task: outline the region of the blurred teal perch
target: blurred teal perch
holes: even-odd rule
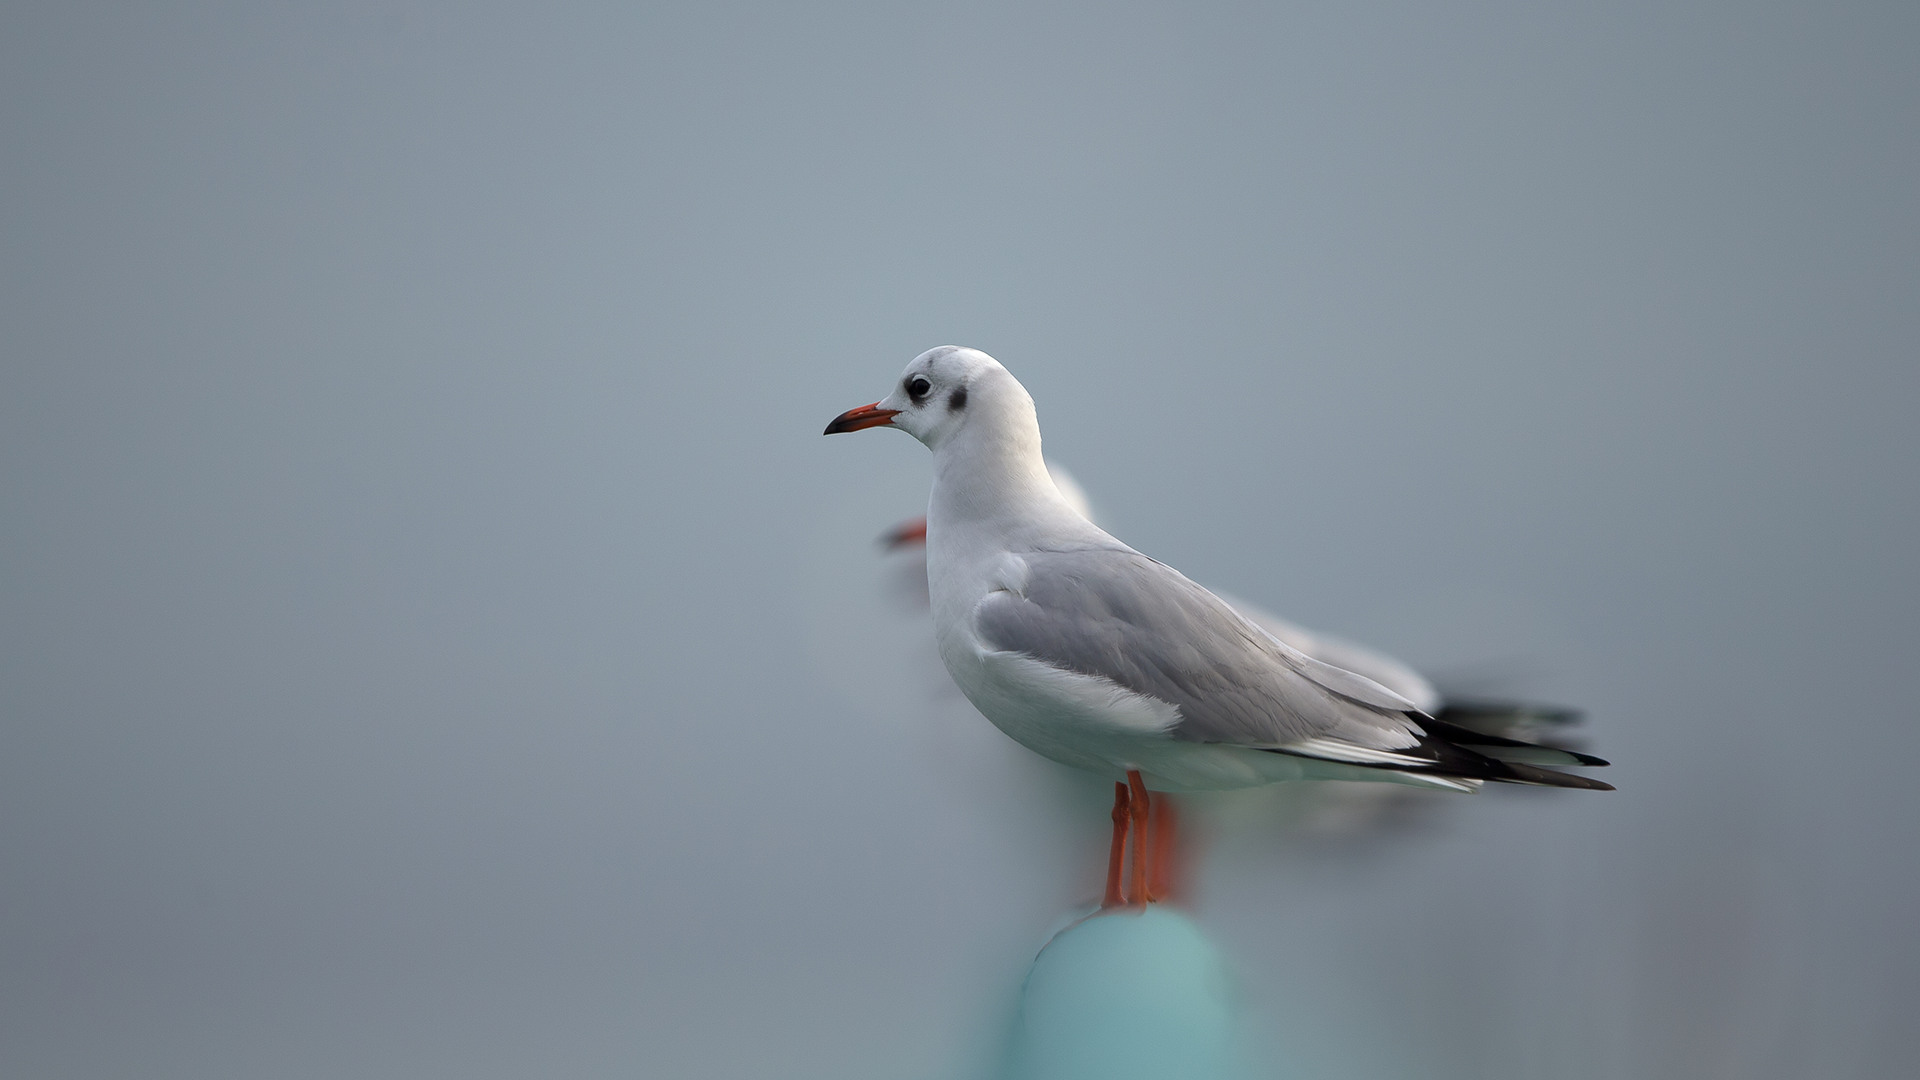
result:
[[[1004,1080],[1168,1080],[1221,1080],[1246,1076],[1233,983],[1218,951],[1190,917],[1168,908],[1122,909],[1088,918],[1058,933],[1035,958],[1023,986],[1006,1058],[998,1074]]]

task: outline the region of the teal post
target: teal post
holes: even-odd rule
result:
[[[1156,905],[1145,910],[1125,908],[1093,915],[1058,933],[1038,954],[1026,977],[1000,1077],[1004,1080],[1238,1080],[1246,1075],[1238,1028],[1238,1012],[1232,980],[1217,950],[1191,917]]]

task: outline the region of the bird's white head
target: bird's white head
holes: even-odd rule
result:
[[[994,442],[1031,439],[1033,452],[1038,452],[1038,427],[1032,400],[1020,383],[992,357],[975,349],[943,345],[917,356],[906,368],[889,395],[872,404],[844,412],[827,426],[826,435],[885,425],[902,429],[935,451],[968,433],[982,435]]]
[[[931,542],[937,520],[943,530],[966,520],[1003,531],[1040,528],[1052,540],[1089,531],[1103,537],[1062,495],[1046,469],[1034,402],[1022,385],[992,357],[975,349],[944,345],[921,354],[908,365],[888,397],[842,414],[827,426],[826,435],[886,425],[904,430],[934,451],[934,479],[926,534]]]

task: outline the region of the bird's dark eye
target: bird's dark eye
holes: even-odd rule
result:
[[[923,377],[916,376],[909,380],[906,386],[907,391],[910,397],[917,401],[924,398],[930,391],[931,387],[930,381]]]

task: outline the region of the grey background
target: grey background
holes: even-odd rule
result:
[[[1412,832],[1355,845],[1294,843],[1244,807],[1208,856],[1199,915],[1241,970],[1249,1021],[1277,1074],[1388,1077],[1886,1077],[1916,1057],[1915,632],[1919,10],[1910,4],[1036,6],[10,6],[0,17],[0,327],[0,633],[0,1072],[10,1077],[967,1076],[1051,921],[1095,888],[1103,824],[1098,787],[1055,776],[939,695],[871,539],[925,499],[925,452],[893,433],[821,440],[829,416],[877,397],[915,352],[952,341],[992,351],[1033,390],[1048,438],[1126,540],[1216,585],[1458,676],[1586,706],[1617,796],[1502,791],[1447,804]]]

